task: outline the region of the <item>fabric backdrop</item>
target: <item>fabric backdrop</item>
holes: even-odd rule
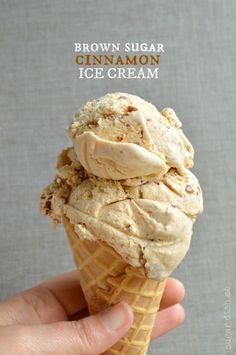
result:
[[[50,221],[39,214],[39,196],[43,187],[51,181],[54,175],[56,157],[62,148],[71,144],[64,129],[70,122],[75,111],[87,100],[101,96],[107,92],[122,91],[136,94],[154,103],[160,109],[166,106],[173,107],[183,123],[185,132],[196,150],[194,171],[202,184],[206,209],[195,225],[191,249],[184,261],[173,274],[185,283],[186,293],[184,304],[186,311],[186,321],[181,327],[152,343],[149,354],[178,355],[218,355],[227,354],[225,347],[225,323],[224,314],[226,298],[224,288],[230,286],[231,304],[235,303],[235,226],[236,222],[235,165],[236,140],[235,119],[235,84],[236,80],[235,61],[236,57],[235,36],[236,2],[232,0],[148,1],[141,0],[119,1],[108,0],[98,1],[0,0],[0,190],[0,294],[1,300],[17,291],[27,288],[46,278],[74,268],[72,259],[62,227],[53,232],[50,228]],[[78,80],[73,42],[109,42],[145,42],[164,43],[165,53],[161,58],[159,80]],[[235,316],[232,309],[230,323],[233,331]]]

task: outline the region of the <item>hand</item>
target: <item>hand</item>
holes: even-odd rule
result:
[[[99,314],[84,318],[88,313],[85,300],[79,283],[77,271],[73,271],[49,280],[33,288],[17,294],[0,304],[0,355],[22,354],[26,355],[30,354],[39,355],[51,354],[58,355],[70,355],[78,354],[95,355],[104,352],[121,338],[127,331],[131,325],[133,320],[132,310],[126,303],[122,302]],[[161,304],[152,333],[152,339],[156,338],[182,323],[184,319],[184,311],[179,302],[184,298],[184,285],[171,277],[167,282]]]

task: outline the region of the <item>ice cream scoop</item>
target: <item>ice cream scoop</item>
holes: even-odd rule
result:
[[[184,173],[185,169],[193,166],[193,149],[190,143],[184,135],[181,128],[181,124],[175,113],[172,109],[164,109],[161,113],[151,104],[136,96],[120,93],[106,95],[100,99],[89,102],[76,114],[72,123],[69,128],[69,134],[72,139],[78,159],[86,170],[96,176],[116,180],[153,174],[160,176],[169,170],[170,167],[176,167],[180,173]]]

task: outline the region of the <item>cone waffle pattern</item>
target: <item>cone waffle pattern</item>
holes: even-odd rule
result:
[[[80,281],[88,306],[90,314],[96,313],[108,307],[121,301],[125,301],[132,307],[134,314],[134,323],[126,335],[104,354],[116,354],[143,355],[147,353],[152,330],[166,281],[150,280],[140,270],[136,269],[125,262],[117,252],[106,244],[102,242],[96,242],[80,239],[74,230],[73,226],[64,218],[64,224],[73,253],[74,259],[79,271]]]

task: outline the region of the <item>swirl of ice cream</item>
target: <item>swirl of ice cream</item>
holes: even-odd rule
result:
[[[72,139],[77,158],[86,170],[96,176],[108,179],[116,180],[132,178],[152,175],[161,176],[167,172],[171,167],[177,168],[182,175],[186,168],[192,168],[194,151],[190,143],[184,135],[181,128],[181,123],[172,109],[164,109],[161,113],[151,104],[136,96],[122,93],[115,93],[113,94],[108,94],[101,98],[87,103],[84,106],[75,116],[73,121],[69,128],[69,134]]]
[[[100,138],[92,132],[84,132],[74,141],[74,145],[78,160],[87,171],[99,177],[116,180],[136,177],[139,176],[144,176],[152,174],[162,175],[167,172],[167,166],[162,159],[153,153],[138,145],[131,143],[118,143],[106,140]]]

